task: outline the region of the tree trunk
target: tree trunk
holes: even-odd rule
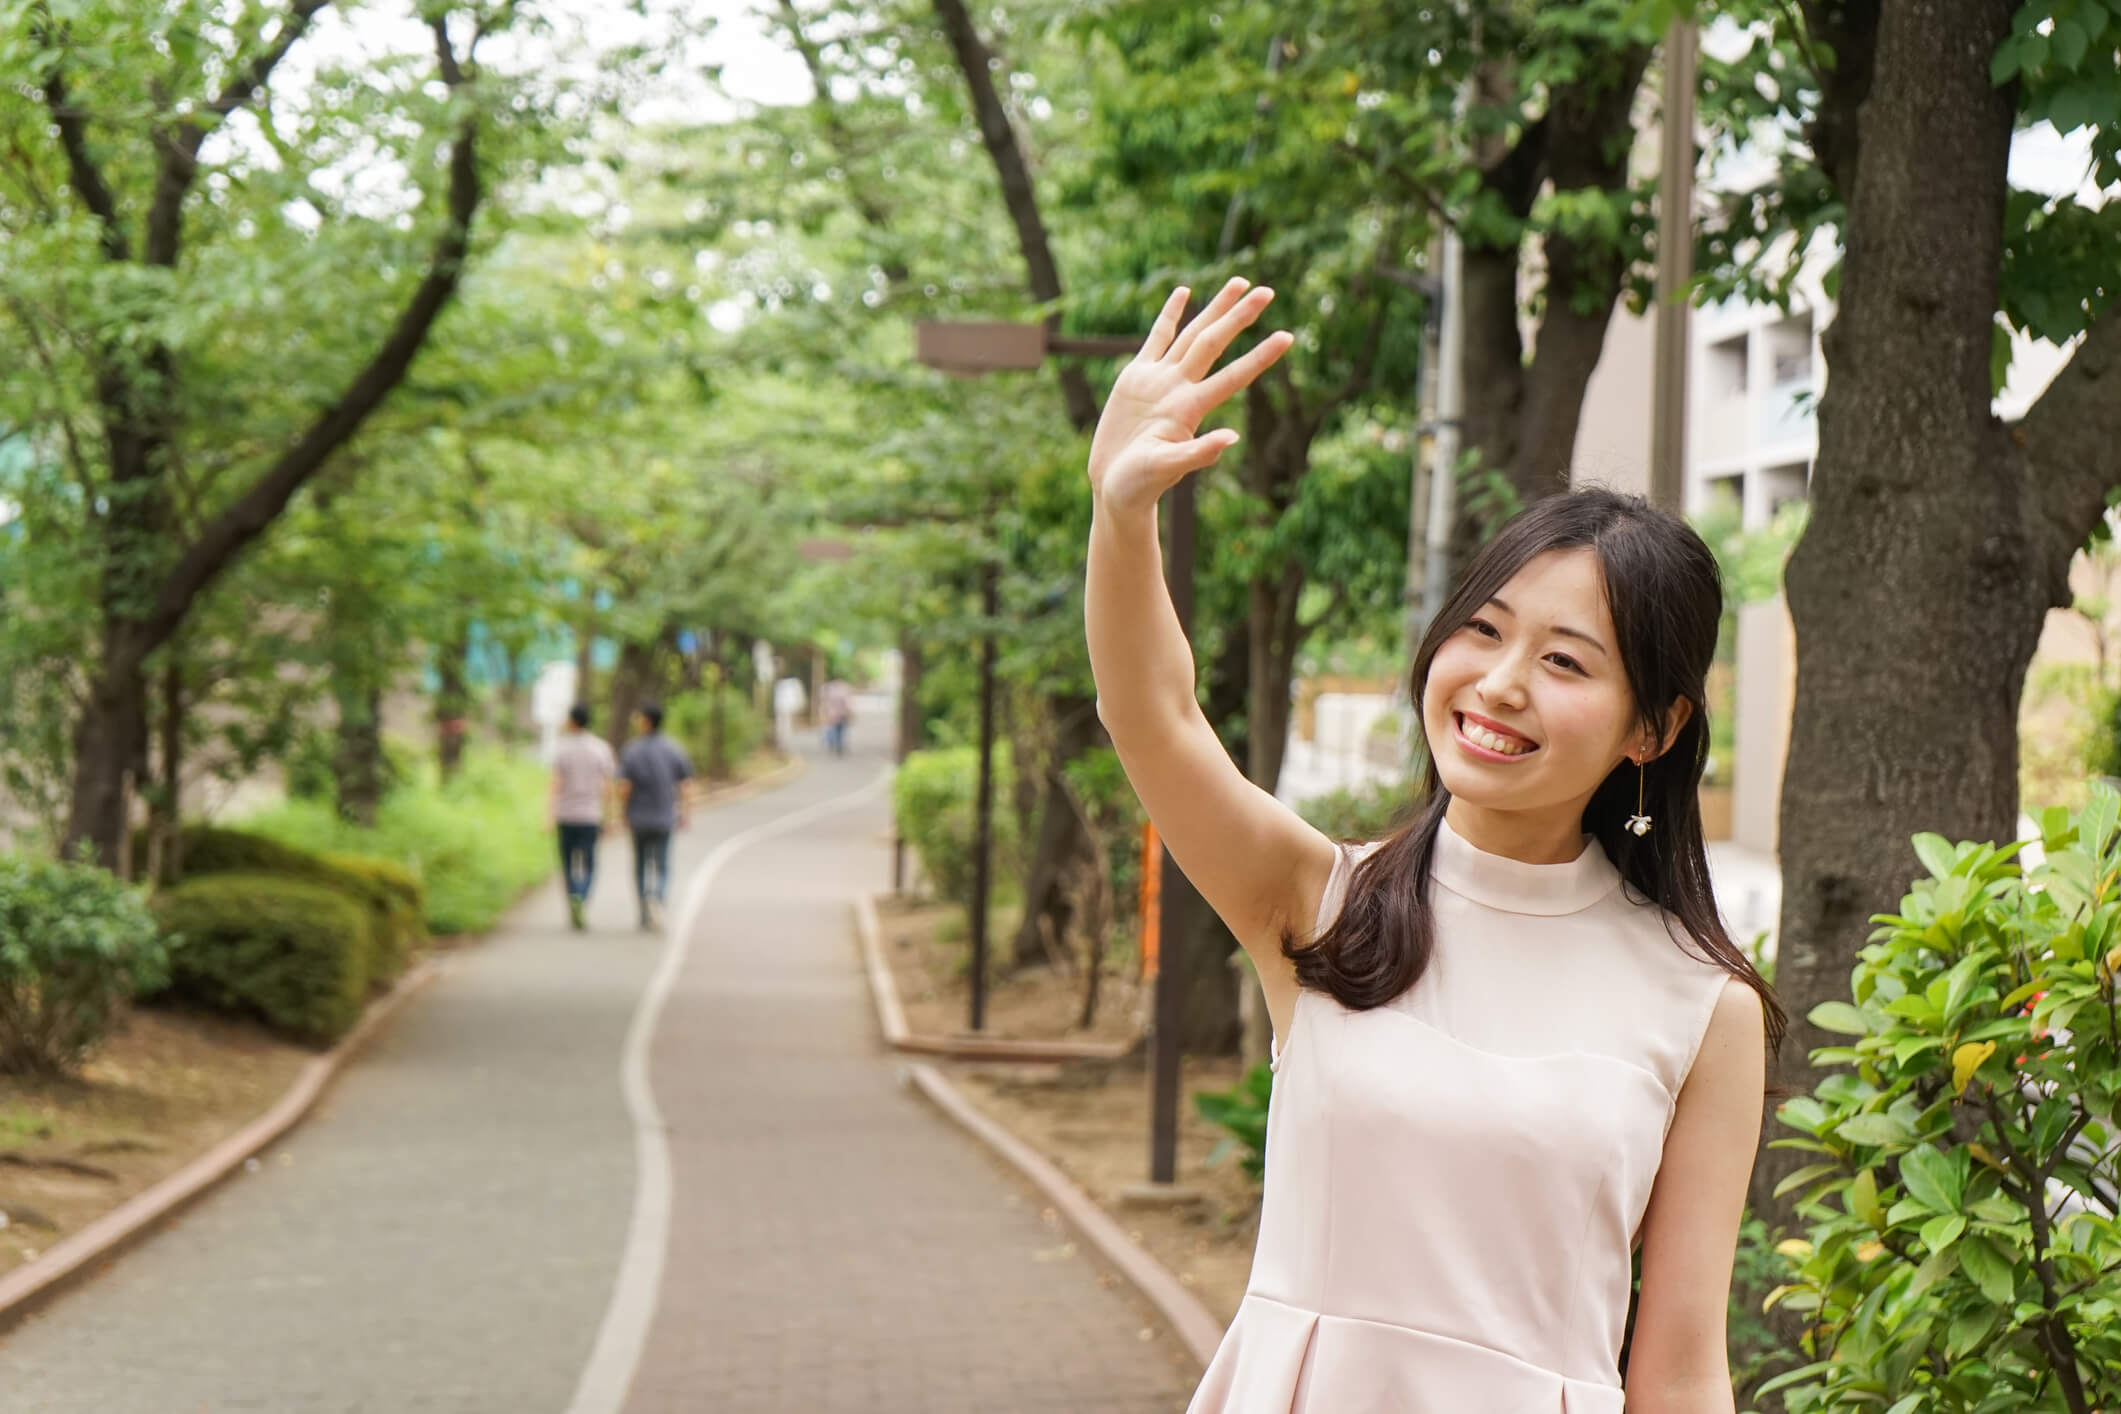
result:
[[[652,690],[651,680],[653,653],[652,645],[630,641],[622,644],[611,679],[610,718],[606,725],[606,738],[615,751],[622,748],[633,732],[632,718]]]
[[[577,676],[574,695],[576,703],[590,703],[595,700],[594,683],[594,650],[597,632],[597,618],[594,587],[584,585],[584,603],[576,623],[576,662]]]
[[[435,705],[438,768],[441,781],[446,784],[454,778],[460,768],[468,734],[471,697],[467,674],[470,645],[468,624],[458,624],[441,648],[437,662],[438,688]]]
[[[1247,586],[1246,776],[1269,794],[1275,790],[1285,752],[1295,660],[1306,632],[1297,611],[1308,580],[1303,563],[1294,555],[1255,574]],[[1295,502],[1308,471],[1308,454],[1317,423],[1280,405],[1257,383],[1247,392],[1248,453],[1242,467],[1247,489],[1264,508],[1260,535],[1265,536]]]
[[[1179,902],[1192,921],[1186,933],[1185,957],[1188,980],[1181,1038],[1185,1049],[1196,1054],[1233,1054],[1242,1030],[1236,985],[1229,960],[1239,947],[1233,935],[1181,877],[1177,885],[1185,890]],[[1250,760],[1250,726],[1249,721],[1251,636],[1248,632],[1226,631],[1223,650],[1210,664],[1202,711],[1237,760]],[[1168,875],[1162,887],[1171,891],[1174,882]]]
[[[920,701],[923,666],[923,652],[920,640],[910,629],[901,628],[899,639],[901,666],[901,680],[898,707],[898,749],[901,754],[921,749],[926,745],[925,720]]]
[[[1036,966],[1047,959],[1047,938],[1065,946],[1076,928],[1076,874],[1083,868],[1103,868],[1083,830],[1059,774],[1066,764],[1096,746],[1102,735],[1093,697],[1061,696],[1047,702],[1054,733],[1053,749],[1040,781],[1036,847],[1028,863],[1024,887],[1025,911],[1013,949],[1015,967]]]
[[[2028,532],[2040,523],[2009,434],[1992,418],[1989,352],[1998,300],[2014,94],[1989,82],[1988,57],[2009,30],[2013,6],[2000,0],[1948,0],[1925,7],[1883,7],[1853,170],[1840,307],[1824,338],[1828,366],[1810,525],[1787,570],[1787,597],[1798,635],[1796,708],[1781,807],[1782,903],[1776,985],[1794,1020],[1779,1078],[1801,1091],[1816,1081],[1806,1056],[1828,1038],[1805,1018],[1823,1000],[1846,999],[1850,969],[1875,913],[1893,910],[1919,868],[1908,839],[1919,831],[1998,842],[2014,838],[2018,799],[2017,702],[2051,595],[2073,545],[2060,543],[2059,567]],[[1791,1151],[1763,1149],[1754,1175],[1753,1205],[1773,1226],[1794,1216],[1772,1188],[1801,1161]],[[1853,121],[1859,95],[1830,78],[1826,106]]]
[[[726,753],[726,699],[730,689],[723,660],[724,640],[720,630],[710,629],[706,633],[705,652],[709,669],[704,676],[706,689],[709,694],[709,738],[705,773],[710,781],[727,780],[731,773]]]
[[[504,677],[498,691],[499,723],[499,735],[504,746],[511,749],[520,743],[523,735],[521,712],[521,679],[523,653],[520,645],[510,642],[503,645]]]
[[[384,757],[381,734],[381,690],[373,685],[335,684],[339,716],[334,764],[336,811],[344,822],[371,829],[376,823],[378,809],[386,790]]]
[[[69,858],[84,841],[91,847],[94,861],[108,869],[119,870],[133,787],[132,765],[147,729],[147,688],[140,655],[124,644],[115,626],[106,630],[103,665],[92,681],[75,726],[71,799],[64,848]]]
[[[971,97],[974,114],[998,178],[1006,208],[1015,227],[1031,294],[1041,303],[1057,302],[1063,295],[1062,282],[1043,221],[1027,163],[995,83],[995,64],[962,0],[935,0],[935,10],[948,38]],[[1066,413],[1078,433],[1094,429],[1099,413],[1098,401],[1080,365],[1064,362],[1057,365]],[[1048,327],[1058,329],[1058,314],[1049,318]]]
[[[155,880],[173,880],[181,875],[181,789],[185,698],[182,666],[173,650],[162,671],[161,700],[156,721],[159,771],[157,784],[149,797],[147,856],[140,864],[139,877]]]

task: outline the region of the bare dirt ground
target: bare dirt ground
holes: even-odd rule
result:
[[[882,947],[896,979],[909,1029],[915,1033],[949,1036],[969,1033],[969,946],[964,933],[964,910],[956,905],[912,903],[885,897],[877,902]],[[1086,979],[1051,967],[1032,968],[995,981],[989,990],[983,1035],[1004,1039],[1059,1039],[1106,1042],[1131,1041],[1141,1034],[1149,995],[1132,967],[1108,963],[1100,980],[1096,1017],[1088,1030],[1078,1028]],[[1004,958],[1013,947],[1016,917],[1013,910],[998,911],[991,946]]]
[[[141,1008],[128,1015],[117,1032],[72,1081],[31,1081],[0,1075],[0,1236],[0,1273],[13,1269],[165,1177],[271,1107],[313,1053],[242,1023],[186,1013]]]

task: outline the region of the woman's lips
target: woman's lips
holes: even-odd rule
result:
[[[1480,759],[1499,761],[1514,761],[1521,760],[1537,751],[1539,746],[1520,735],[1469,714],[1461,712],[1455,715],[1458,739],[1463,747]]]

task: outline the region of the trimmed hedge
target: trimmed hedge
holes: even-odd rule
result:
[[[259,834],[196,824],[184,829],[180,861],[182,879],[187,880],[234,874],[267,875],[324,886],[351,899],[364,909],[362,965],[369,986],[381,988],[393,982],[427,940],[424,888],[412,872],[387,860],[345,853],[316,854]]]
[[[925,877],[937,898],[970,904],[974,867],[975,815],[978,748],[955,747],[910,752],[893,779],[893,794],[898,833],[915,851]],[[1005,744],[997,743],[992,759],[994,805],[990,819],[994,879],[1011,882],[1017,877],[1019,860],[1015,813],[1007,804],[1013,787],[1013,768]]]
[[[360,1016],[371,979],[373,913],[343,891],[323,884],[266,873],[230,873],[187,879],[157,895],[152,906],[171,942],[171,995],[214,1009],[252,1016],[275,1028],[310,1042],[328,1043],[341,1037]]]

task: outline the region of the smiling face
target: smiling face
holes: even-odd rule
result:
[[[1422,701],[1424,727],[1438,774],[1453,798],[1447,817],[1455,830],[1481,848],[1521,857],[1573,858],[1580,847],[1583,809],[1615,767],[1647,747],[1614,630],[1601,563],[1590,549],[1566,549],[1537,555],[1440,645],[1431,662]]]

